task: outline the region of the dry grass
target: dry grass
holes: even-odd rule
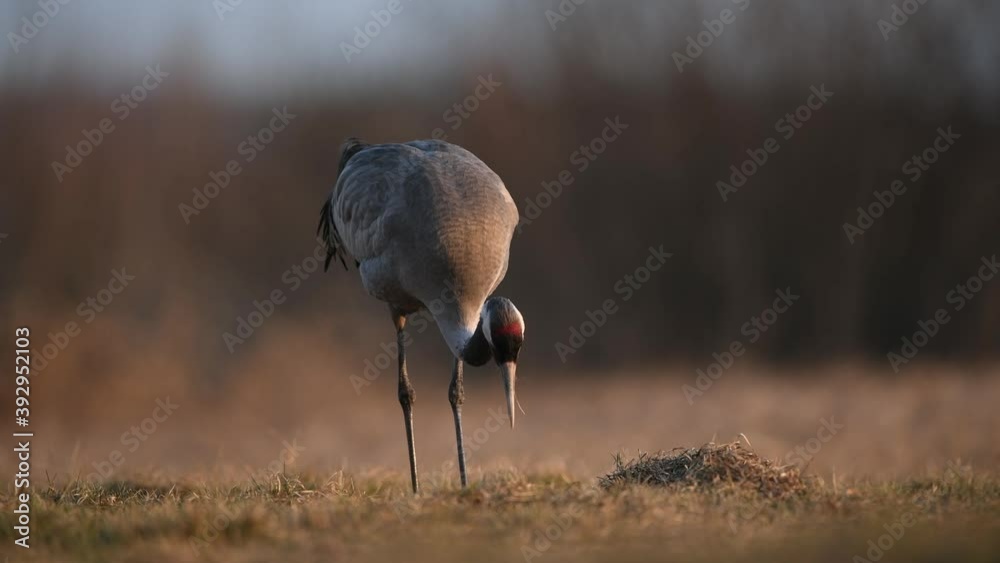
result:
[[[488,419],[503,399],[496,381],[469,388],[465,414],[471,485],[464,491],[457,486],[451,413],[446,400],[447,384],[425,377],[417,413],[418,456],[425,491],[416,498],[409,493],[403,434],[393,378],[382,378],[363,392],[319,393],[320,384],[262,388],[260,377],[209,406],[191,390],[156,390],[89,417],[58,411],[65,424],[43,427],[33,461],[32,550],[13,548],[12,491],[0,492],[0,561],[156,562],[377,561],[573,562],[674,560],[695,561],[850,561],[866,552],[904,518],[913,518],[880,561],[995,561],[1000,550],[1000,476],[997,472],[1000,378],[934,374],[900,380],[849,374],[797,381],[733,371],[690,406],[679,389],[689,376],[640,378],[617,373],[582,379],[573,385],[525,378],[522,399],[528,412],[514,432]],[[122,448],[120,434],[148,414],[156,394],[169,395],[182,407],[134,452]],[[752,437],[753,449],[737,444],[708,445],[611,463],[610,451],[658,450],[676,444],[701,444],[714,435],[738,436],[742,431]],[[93,483],[81,479],[118,448],[127,459],[109,481]],[[826,420],[844,425],[831,439],[810,450]],[[301,448],[300,455],[284,456],[284,438]],[[959,457],[976,469],[948,464]],[[809,473],[785,466],[793,460]]]
[[[810,484],[795,466],[780,466],[770,460],[763,458],[737,441],[726,444],[709,443],[697,448],[677,448],[670,454],[650,455],[642,452],[638,458],[625,463],[621,455],[615,457],[615,471],[599,479],[601,486],[605,488],[634,484],[674,487],[696,487],[701,488],[727,486],[745,487],[772,499],[806,493]]]
[[[647,456],[623,466],[673,478],[668,488],[631,484],[623,476],[610,488],[556,474],[523,475],[515,471],[488,473],[461,491],[450,477],[432,475],[426,491],[416,498],[408,492],[405,476],[277,473],[264,478],[241,482],[197,480],[169,481],[151,476],[136,481],[52,483],[36,497],[31,551],[13,550],[10,497],[3,497],[0,525],[4,553],[16,556],[11,561],[223,561],[240,563],[262,561],[381,561],[402,558],[408,561],[644,561],[652,559],[719,561],[785,560],[844,561],[865,553],[889,529],[901,530],[884,561],[993,560],[1000,547],[1000,478],[958,466],[946,473],[893,482],[822,483],[763,494],[756,488],[728,484],[756,483],[761,474],[777,470],[738,445],[695,448],[673,456]],[[743,467],[744,482],[722,470]],[[912,524],[900,528],[895,524],[912,516]]]

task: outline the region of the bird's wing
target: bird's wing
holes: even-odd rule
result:
[[[336,221],[334,215],[334,204],[336,200],[337,189],[331,195],[325,202],[321,210],[319,222],[317,229],[317,235],[321,234],[326,244],[326,259],[324,265],[324,271],[328,270],[329,265],[333,258],[338,258],[346,271],[347,265],[344,258],[347,252]],[[338,181],[343,175],[344,169],[352,157],[363,150],[371,146],[358,138],[350,137],[342,144],[338,173]],[[355,266],[359,265],[359,261],[355,260]]]
[[[356,263],[382,255],[390,241],[392,227],[404,205],[403,183],[408,175],[412,173],[413,163],[386,149],[387,145],[369,145],[350,139],[345,145],[340,172],[335,188],[321,211],[320,228],[328,247],[328,260],[336,257],[342,260],[345,252],[355,259]]]

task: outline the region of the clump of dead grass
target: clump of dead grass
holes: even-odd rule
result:
[[[813,486],[813,482],[803,476],[796,466],[782,466],[760,456],[739,441],[725,444],[708,443],[698,448],[676,448],[670,452],[654,454],[640,453],[638,457],[625,463],[621,455],[615,455],[616,469],[598,480],[604,489],[633,484],[683,488],[718,488],[723,485],[730,485],[745,489],[754,490],[767,497],[782,498],[805,493]]]

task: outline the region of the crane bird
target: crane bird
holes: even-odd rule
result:
[[[523,343],[525,323],[521,314],[509,299],[491,295],[503,279],[508,266],[509,248],[519,216],[515,203],[497,174],[471,152],[441,140],[422,140],[399,144],[369,144],[351,137],[342,146],[337,184],[322,207],[318,230],[326,244],[327,253],[324,271],[335,257],[347,269],[346,257],[353,259],[367,293],[387,303],[396,330],[398,361],[398,398],[403,411],[413,492],[419,492],[413,428],[414,391],[405,365],[404,332],[407,316],[423,310],[429,311],[455,358],[448,395],[454,416],[461,486],[467,486],[461,415],[464,400],[463,362],[479,367],[494,359],[502,376],[511,428],[514,424],[516,362]]]

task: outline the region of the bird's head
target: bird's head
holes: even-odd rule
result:
[[[510,300],[504,297],[495,296],[490,298],[484,303],[481,314],[480,327],[494,359],[500,369],[504,384],[511,427],[514,428],[516,396],[515,392],[517,359],[524,340],[525,323],[522,315]]]

